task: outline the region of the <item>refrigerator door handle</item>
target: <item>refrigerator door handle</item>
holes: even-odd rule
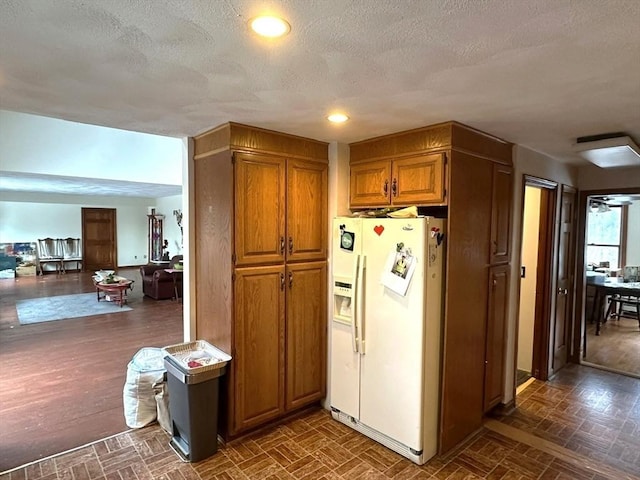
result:
[[[356,303],[357,307],[356,312],[356,328],[359,335],[358,338],[359,343],[358,350],[361,355],[365,355],[364,326],[364,275],[366,267],[366,256],[364,255],[359,256],[359,265],[356,282],[357,288],[356,296],[357,300]]]
[[[357,317],[360,306],[358,302],[358,294],[359,290],[358,279],[358,274],[360,267],[360,255],[357,255],[354,267],[354,285],[353,308],[353,315],[351,321],[352,347],[354,352],[358,354],[358,341],[357,337],[358,333],[357,329],[356,322]]]

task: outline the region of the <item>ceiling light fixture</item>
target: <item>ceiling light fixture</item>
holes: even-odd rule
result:
[[[336,113],[329,115],[327,118],[330,122],[335,123],[343,123],[350,119],[347,115],[340,113]]]
[[[266,15],[253,18],[249,22],[250,28],[259,35],[268,38],[277,38],[285,35],[289,33],[291,29],[290,23],[279,17]]]
[[[640,148],[635,144],[631,138],[621,133],[608,134],[585,137],[581,137],[577,139],[577,143],[573,145],[574,150],[590,162],[602,168],[626,167],[633,166],[640,166]]]

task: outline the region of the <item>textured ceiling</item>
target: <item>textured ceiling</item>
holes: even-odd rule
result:
[[[182,187],[174,185],[165,185],[148,183],[74,177],[24,173],[18,172],[6,172],[0,172],[0,191],[11,192],[22,192],[56,194],[69,194],[89,196],[112,196],[135,197],[158,198],[178,195],[182,194]]]
[[[391,1],[305,0],[257,1],[244,0],[0,0],[0,108],[99,125],[170,136],[192,136],[229,120],[328,141],[349,142],[453,119],[572,164],[583,161],[571,150],[576,137],[612,132],[625,132],[640,143],[640,0],[402,0]],[[263,41],[248,32],[246,20],[266,11],[281,13],[293,25],[290,35],[278,41]],[[352,119],[340,127],[329,125],[324,117],[335,108],[347,112]]]

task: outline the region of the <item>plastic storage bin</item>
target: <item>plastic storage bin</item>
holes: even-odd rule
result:
[[[208,458],[217,451],[217,431],[219,392],[219,379],[225,372],[227,363],[231,360],[230,356],[203,340],[165,347],[166,355],[164,359],[170,400],[169,405],[172,427],[170,446],[186,461],[195,462]]]

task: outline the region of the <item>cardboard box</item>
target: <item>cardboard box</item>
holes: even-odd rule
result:
[[[37,266],[34,265],[30,266],[17,266],[16,269],[16,275],[19,276],[35,276],[36,274],[36,267]]]

